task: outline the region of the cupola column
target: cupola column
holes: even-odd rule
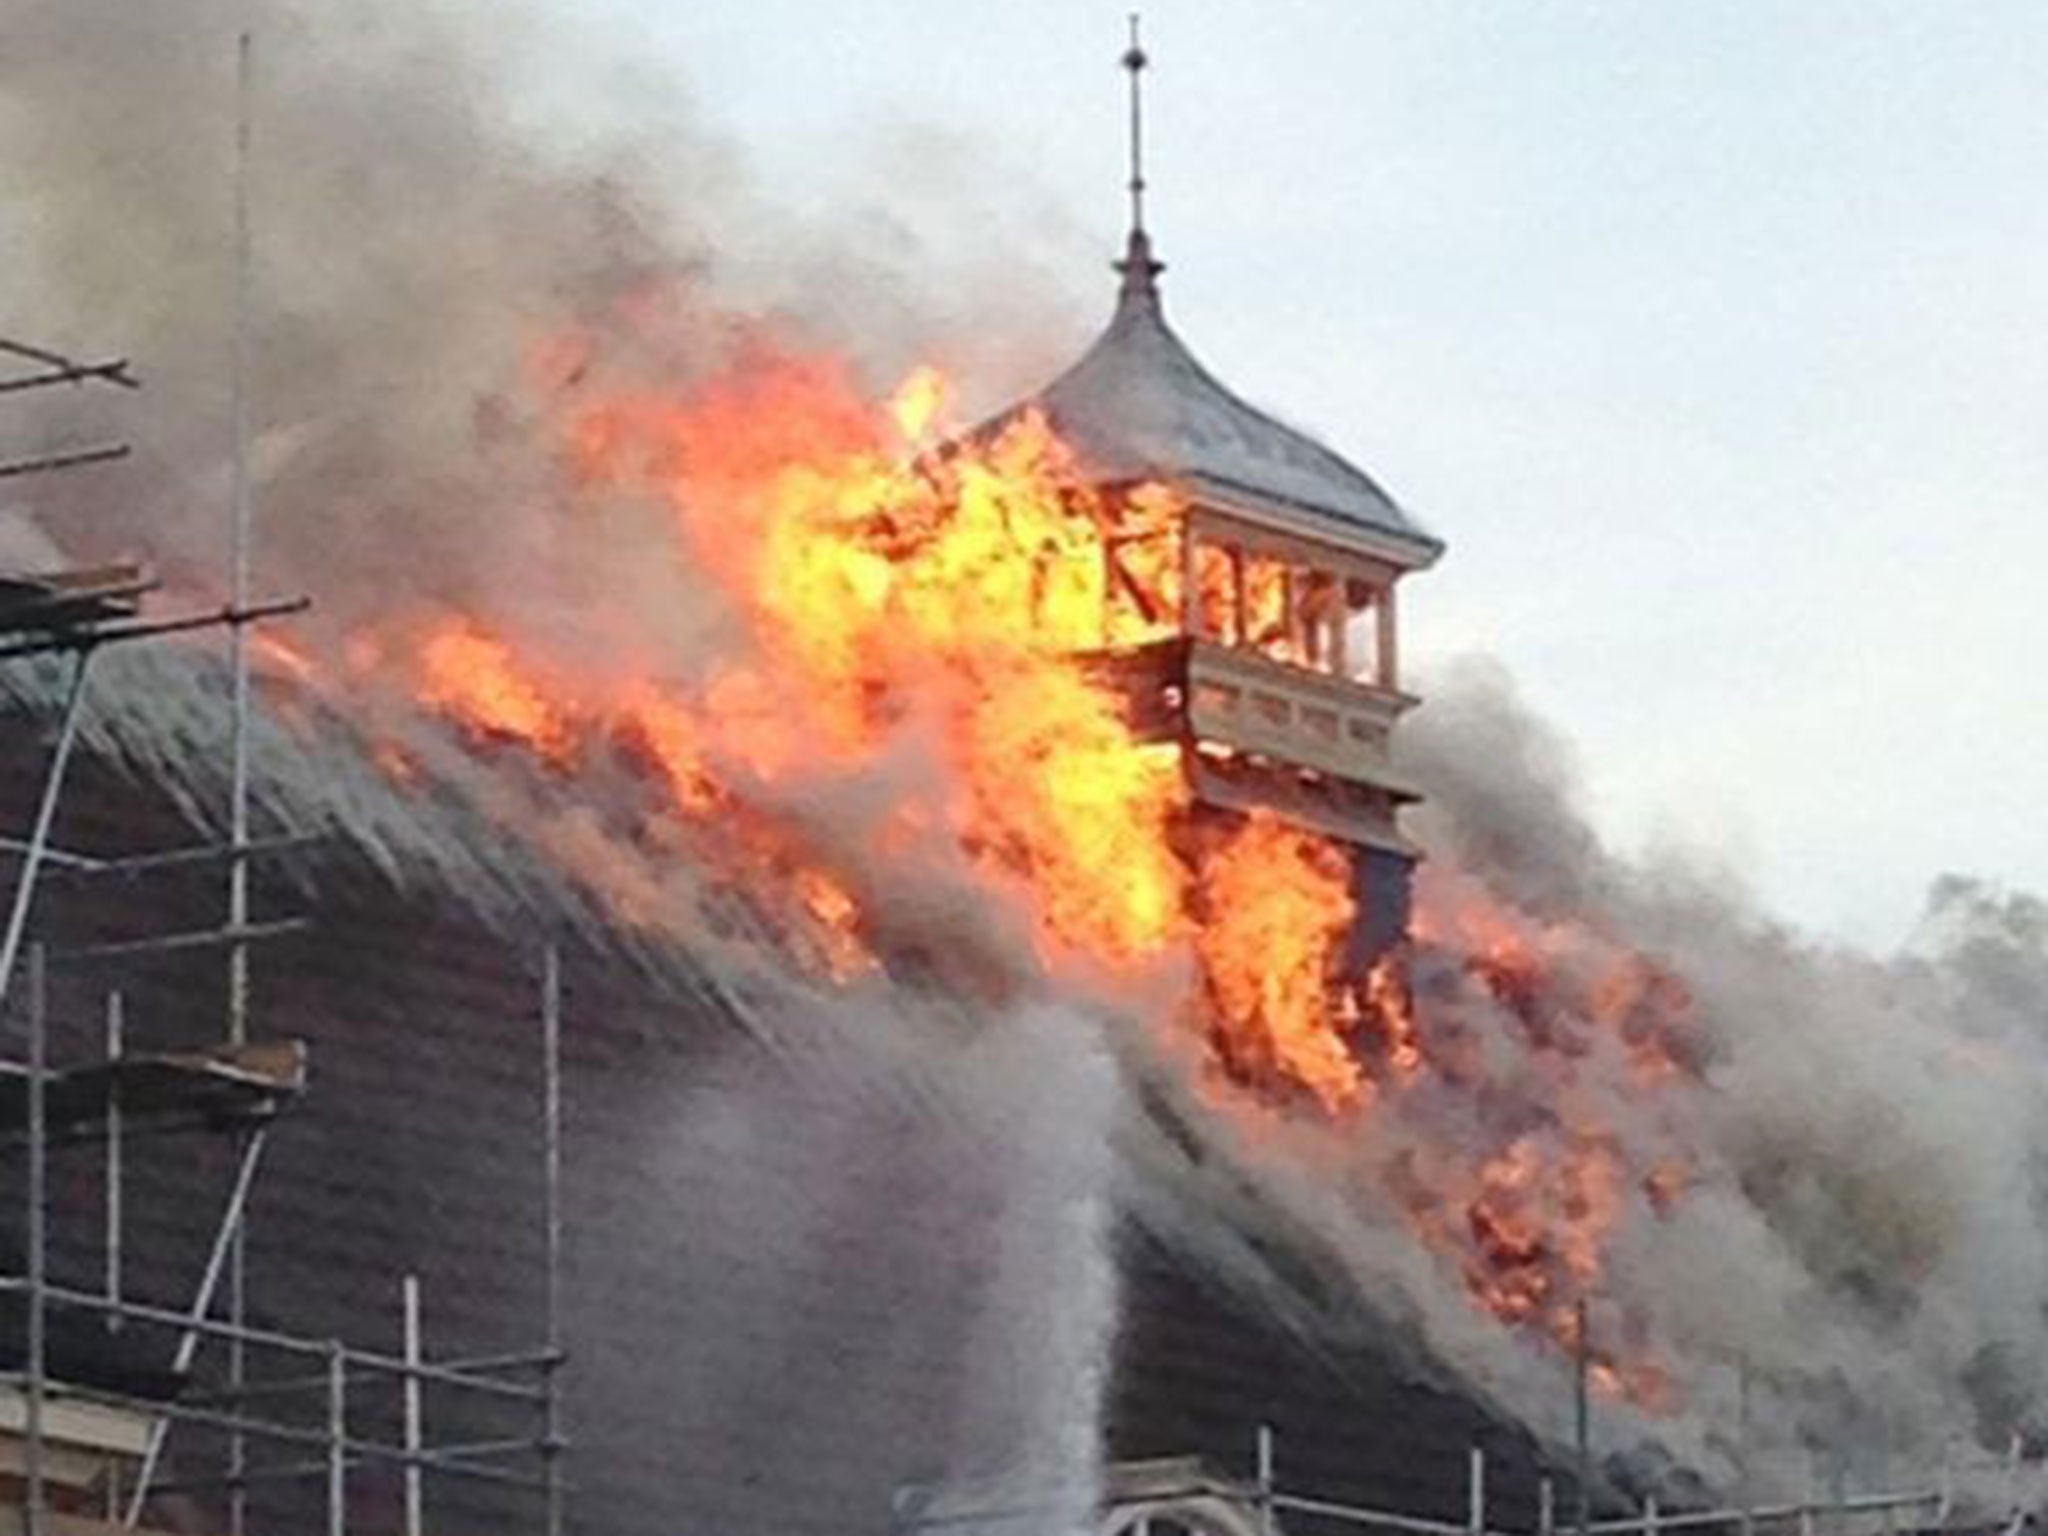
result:
[[[1391,691],[1399,690],[1397,619],[1394,582],[1389,581],[1377,591],[1375,601],[1377,682],[1381,688]]]

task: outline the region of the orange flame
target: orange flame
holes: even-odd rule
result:
[[[1676,1130],[1659,1118],[1655,1096],[1687,1072],[1690,993],[1669,971],[1580,921],[1534,917],[1439,864],[1425,872],[1411,926],[1412,955],[1432,979],[1421,998],[1373,973],[1363,1002],[1364,1027],[1387,1079],[1456,1080],[1481,1123],[1434,1146],[1426,1167],[1412,1155],[1397,1168],[1394,1183],[1424,1238],[1458,1264],[1473,1300],[1504,1321],[1577,1349],[1576,1304],[1603,1294],[1615,1236],[1631,1218],[1663,1216],[1686,1191],[1691,1169]],[[1587,1344],[1594,1383],[1653,1411],[1674,1408],[1677,1390],[1640,1337],[1646,1321],[1639,1310],[1625,1307]],[[1600,1081],[1645,1100],[1642,1125],[1626,1136],[1593,1118]],[[1479,1028],[1500,1032],[1484,1053],[1461,1048],[1459,1037]],[[1490,1147],[1484,1140],[1489,1117],[1500,1127]]]
[[[419,649],[420,687],[422,701],[445,712],[476,735],[525,744],[556,764],[566,761],[572,750],[571,730],[565,714],[532,679],[509,647],[466,620],[454,620],[437,626]]]
[[[1285,618],[1327,600],[1271,560],[1183,548],[1184,503],[1170,486],[1094,489],[1040,418],[933,450],[948,392],[936,370],[917,369],[886,404],[869,402],[838,363],[748,343],[694,387],[600,392],[587,347],[555,348],[543,371],[565,405],[565,463],[579,485],[651,494],[686,581],[732,618],[714,657],[632,669],[607,656],[550,656],[468,615],[445,617],[413,648],[377,642],[379,657],[411,656],[418,697],[478,743],[514,744],[560,774],[626,763],[650,793],[649,826],[686,829],[691,852],[778,915],[823,977],[844,984],[950,941],[906,932],[892,890],[963,887],[993,912],[1022,918],[1032,942],[1008,962],[1071,986],[1194,974],[1181,1013],[1231,1079],[1254,1086],[1264,1104],[1426,1119],[1450,1092],[1472,1123],[1433,1147],[1422,1137],[1383,1171],[1417,1229],[1492,1315],[1572,1348],[1575,1300],[1600,1293],[1616,1229],[1639,1208],[1656,1214],[1684,1195],[1689,1165],[1675,1146],[1638,1147],[1590,1120],[1574,1084],[1604,1061],[1623,1062],[1633,1090],[1649,1094],[1687,1071],[1685,988],[1650,960],[1570,923],[1538,921],[1454,878],[1425,882],[1410,945],[1357,978],[1340,974],[1357,914],[1348,855],[1267,811],[1227,819],[1193,806],[1177,747],[1142,740],[1121,697],[1076,658],[1178,634],[1185,604],[1195,632],[1294,660],[1303,646]],[[1646,1405],[1665,1400],[1655,1360],[1602,1339],[1595,1376]],[[1513,1087],[1489,1074],[1500,1031],[1530,1065]]]
[[[1331,1111],[1359,1103],[1365,1083],[1360,1064],[1334,1028],[1333,959],[1355,916],[1344,861],[1333,845],[1261,811],[1253,814],[1202,866],[1203,922],[1196,943],[1217,1006],[1219,1042],[1225,1061],[1258,1077],[1273,1072],[1302,1085]]]

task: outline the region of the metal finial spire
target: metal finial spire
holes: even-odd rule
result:
[[[1141,76],[1149,61],[1140,43],[1140,16],[1134,12],[1129,15],[1130,42],[1120,61],[1129,76],[1129,172],[1130,222],[1125,257],[1114,265],[1124,278],[1123,290],[1127,296],[1151,296],[1156,292],[1154,280],[1164,266],[1152,258],[1149,239],[1144,223],[1143,121]]]
[[[1140,232],[1144,229],[1143,204],[1145,185],[1143,167],[1142,72],[1149,61],[1140,44],[1140,16],[1134,12],[1129,15],[1130,43],[1120,62],[1129,75],[1129,174],[1128,187],[1131,209],[1131,230]]]

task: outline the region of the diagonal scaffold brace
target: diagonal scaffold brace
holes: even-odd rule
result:
[[[88,647],[75,652],[58,734],[47,768],[35,820],[22,859],[10,905],[4,939],[0,939],[0,1009],[4,1007],[15,972],[39,878],[49,849],[50,837],[83,710],[88,670],[93,653]]]

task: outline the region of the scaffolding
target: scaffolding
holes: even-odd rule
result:
[[[1534,1509],[1510,1511],[1489,1498],[1487,1452],[1476,1444],[1467,1448],[1462,1520],[1374,1507],[1318,1495],[1280,1480],[1275,1430],[1262,1424],[1255,1429],[1249,1476],[1224,1474],[1193,1455],[1114,1463],[1103,1470],[1091,1530],[1097,1536],[1325,1536],[1371,1531],[1403,1536],[1779,1536],[1959,1536],[1962,1532],[2018,1536],[2029,1522],[2029,1471],[2037,1481],[2042,1466],[2025,1462],[2017,1438],[2004,1458],[1945,1458],[1937,1474],[1923,1485],[1855,1492],[1839,1476],[1825,1491],[1811,1462],[1804,1496],[1791,1500],[1689,1501],[1666,1508],[1651,1494],[1626,1512],[1562,1518],[1553,1477],[1540,1478]],[[908,1485],[897,1494],[892,1529],[896,1536],[958,1536],[1039,1530],[1067,1510],[1067,1501],[979,1485]],[[1618,1495],[1604,1501],[1611,1510],[1626,1506]]]
[[[18,1487],[18,1524],[0,1508],[0,1532],[71,1536],[138,1528],[164,1497],[214,1495],[231,1536],[244,1536],[249,1491],[260,1483],[301,1482],[321,1488],[329,1536],[349,1530],[351,1471],[375,1465],[401,1474],[407,1536],[426,1530],[429,1483],[454,1478],[528,1491],[547,1536],[561,1536],[565,1502],[561,1400],[561,977],[556,951],[545,950],[537,1005],[542,1093],[537,1109],[545,1320],[540,1344],[489,1357],[434,1359],[426,1349],[422,1284],[408,1273],[397,1284],[403,1343],[399,1354],[248,1323],[243,1271],[249,1199],[270,1135],[306,1091],[306,1046],[249,1036],[248,969],[252,945],[306,925],[297,914],[259,920],[250,911],[249,871],[254,861],[307,844],[305,835],[252,836],[249,813],[249,627],[305,610],[305,597],[257,600],[250,595],[244,327],[237,318],[236,486],[228,601],[219,607],[155,617],[145,606],[159,583],[139,564],[0,573],[0,661],[64,665],[55,731],[27,829],[0,839],[14,872],[0,944],[0,1005],[26,1017],[22,1058],[0,1061],[0,1143],[26,1161],[22,1270],[0,1274],[0,1305],[21,1308],[20,1369],[0,1371],[0,1487]],[[91,855],[57,846],[53,835],[87,704],[94,658],[111,646],[213,628],[230,635],[232,782],[227,838],[164,851]],[[219,1044],[200,1051],[136,1050],[121,991],[105,990],[104,1056],[84,1063],[51,1061],[48,970],[179,950],[223,950],[228,962],[226,1021]],[[190,1303],[174,1308],[137,1298],[127,1280],[128,1166],[134,1141],[176,1132],[225,1138],[233,1169]],[[69,879],[140,876],[196,866],[227,870],[225,921],[201,927],[54,949],[32,935],[37,891],[53,869]],[[97,1146],[103,1171],[100,1287],[61,1284],[51,1275],[50,1168],[53,1151]],[[0,397],[61,385],[138,387],[124,360],[84,363],[47,348],[0,339],[0,353],[30,366],[0,380]],[[428,1432],[428,1389],[440,1424],[461,1423],[471,1405],[519,1414],[521,1427],[487,1438],[437,1442]],[[223,1468],[162,1476],[169,1439],[177,1428],[225,1444]],[[0,476],[52,473],[118,460],[124,443],[0,462]],[[67,1371],[51,1343],[64,1330],[93,1335],[94,1355]],[[225,1382],[194,1393],[194,1367],[209,1344],[225,1355]],[[238,196],[238,242],[246,265],[246,200]],[[249,52],[241,49],[245,99]]]

